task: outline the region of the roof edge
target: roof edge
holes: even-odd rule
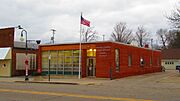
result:
[[[155,50],[148,48],[135,46],[130,44],[126,44],[121,42],[109,41],[97,41],[95,42],[83,42],[80,44],[91,44],[95,43],[93,44],[104,43],[112,43],[119,44],[127,46],[129,46],[137,48],[150,50],[157,51],[162,51],[160,50]],[[81,43],[77,42],[74,42],[76,43],[63,43],[49,44],[40,44],[39,47],[48,46],[52,46],[65,45],[76,45]]]

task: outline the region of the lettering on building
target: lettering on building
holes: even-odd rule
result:
[[[109,46],[97,46],[96,48],[97,52],[97,55],[100,57],[107,57],[111,50],[111,47]]]

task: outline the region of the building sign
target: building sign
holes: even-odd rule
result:
[[[13,47],[14,43],[14,28],[3,28],[5,29],[0,29],[0,47]]]
[[[109,46],[98,46],[96,47],[97,53],[97,55],[100,57],[107,57],[108,55],[109,53],[110,55],[111,47]]]

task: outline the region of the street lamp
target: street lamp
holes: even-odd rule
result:
[[[26,36],[25,37],[26,47],[25,45],[26,49],[26,53],[25,51],[26,56],[25,65],[25,81],[28,81],[29,80],[28,75],[28,58],[27,54],[28,50],[27,42],[27,31],[24,29],[19,25],[18,28],[23,30],[21,32],[21,36],[20,40],[23,41],[24,41],[23,34],[25,34]]]

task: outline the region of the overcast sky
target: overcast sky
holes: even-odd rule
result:
[[[20,25],[25,28],[28,32],[28,39],[41,39],[45,42],[49,42],[50,38],[52,35],[50,29],[56,29],[55,39],[56,43],[71,42],[78,42],[79,40],[80,13],[83,12],[83,17],[91,22],[91,26],[95,27],[95,28],[100,36],[104,34],[106,40],[109,40],[109,37],[113,30],[113,26],[117,23],[121,21],[126,22],[129,27],[135,31],[139,25],[144,25],[148,32],[153,33],[159,28],[169,28],[166,17],[165,16],[169,14],[175,7],[178,0],[0,0],[0,27],[10,27]],[[19,40],[20,35],[18,30],[16,30],[16,40]]]

